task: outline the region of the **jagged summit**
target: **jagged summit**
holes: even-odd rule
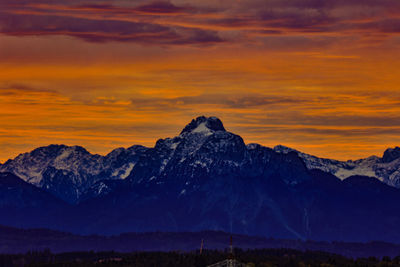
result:
[[[185,133],[192,132],[190,133],[203,132],[224,131],[226,131],[221,120],[219,118],[215,117],[209,117],[201,116],[194,119],[184,128],[180,134],[181,135]]]
[[[393,161],[399,158],[400,158],[400,147],[397,147],[393,148],[388,148],[384,153],[382,158],[384,163],[388,163]]]
[[[275,151],[279,153],[285,153],[294,152],[298,152],[298,151],[292,148],[282,145],[277,145],[272,149]]]
[[[104,180],[124,180],[136,182],[143,181],[151,181],[156,182],[163,181],[168,177],[175,181],[203,179],[207,175],[211,177],[234,176],[241,172],[247,173],[250,168],[253,176],[258,175],[265,170],[277,171],[270,166],[281,166],[276,162],[270,165],[266,164],[274,157],[273,161],[283,158],[291,160],[296,159],[296,154],[310,171],[316,169],[330,173],[343,180],[354,175],[360,175],[374,177],[389,185],[400,188],[400,147],[388,148],[382,157],[372,157],[355,161],[341,161],[313,156],[283,145],[278,145],[271,149],[258,144],[251,143],[246,145],[240,136],[225,130],[220,118],[214,117],[199,116],[186,125],[179,135],[172,138],[159,139],[153,149],[137,145],[127,148],[118,148],[105,155],[92,154],[84,148],[79,146],[53,145],[37,148],[30,152],[22,154],[0,165],[0,172],[10,172],[20,177],[25,181],[43,189],[70,203],[80,202],[81,196],[94,185],[98,186],[96,192],[104,192],[115,185],[102,182],[97,182]],[[295,176],[290,173],[285,175],[284,181],[290,183],[298,179],[287,179]],[[297,170],[301,163],[292,168]],[[184,188],[185,192],[190,192],[189,188]]]
[[[400,241],[400,205],[388,206],[388,203],[400,203],[400,190],[383,184],[369,177],[375,177],[387,184],[400,188],[400,158],[387,163],[378,157],[346,162],[315,157],[281,145],[273,149],[257,144],[246,144],[240,136],[225,130],[219,118],[202,116],[193,120],[185,127],[180,136],[158,140],[153,148],[138,146],[116,149],[104,156],[92,154],[80,147],[53,145],[22,154],[0,167],[0,172],[10,172],[22,179],[16,177],[7,179],[0,175],[0,215],[0,224],[17,225],[24,228],[37,227],[48,227],[88,234],[104,233],[109,235],[123,232],[182,231],[194,231],[214,229],[246,234],[301,239],[336,240],[347,236],[352,241],[357,240],[365,242],[372,240]],[[388,159],[398,157],[400,147],[386,151]],[[53,199],[59,199],[65,202],[59,203]]]

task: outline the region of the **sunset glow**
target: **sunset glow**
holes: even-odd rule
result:
[[[118,147],[139,144],[153,146],[157,139],[178,135],[181,130],[192,118],[202,115],[219,117],[224,123],[226,129],[243,137],[246,143],[256,142],[271,147],[281,144],[318,156],[347,160],[382,154],[386,148],[400,145],[400,4],[399,0],[364,1],[354,0],[340,1],[297,0],[285,1],[272,0],[218,1],[112,1],[104,2],[88,0],[63,1],[59,0],[20,1],[2,0],[0,4],[0,114],[2,126],[0,130],[0,163],[37,147],[52,144],[82,145],[93,153],[105,154]]]

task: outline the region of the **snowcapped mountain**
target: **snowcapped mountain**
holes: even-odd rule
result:
[[[0,172],[10,172],[20,177],[25,181],[37,186],[70,203],[74,203],[111,192],[118,182],[109,182],[105,180],[120,180],[127,179],[132,184],[151,181],[161,183],[166,179],[183,180],[185,184],[182,189],[182,194],[188,193],[191,189],[192,180],[200,179],[205,175],[215,176],[227,172],[231,175],[246,173],[250,168],[255,173],[266,168],[267,160],[254,167],[253,163],[259,160],[260,154],[264,157],[271,157],[272,150],[256,144],[250,144],[246,145],[241,137],[226,131],[221,121],[215,117],[207,118],[203,116],[192,120],[181,132],[177,137],[157,140],[154,149],[136,145],[129,148],[117,148],[105,156],[92,154],[82,147],[78,146],[52,145],[38,148],[28,153],[21,154],[14,159],[0,165]],[[381,158],[375,156],[355,161],[341,161],[321,158],[303,153],[287,147],[279,145],[274,148],[275,152],[286,154],[290,152],[297,154],[304,162],[309,170],[318,169],[332,174],[343,180],[354,175],[374,177],[391,186],[400,187],[400,148],[388,149]],[[287,183],[296,183],[299,176],[292,176],[286,180]]]
[[[135,169],[127,179],[139,183],[143,181],[156,180],[161,182],[171,176],[171,179],[184,181],[201,178],[197,176],[214,172],[222,172],[228,168],[238,168],[244,159],[247,153],[245,144],[240,136],[227,132],[224,128],[221,121],[214,117],[209,118],[199,117],[186,126],[181,133],[177,137],[158,140],[154,148],[149,150],[145,154],[145,158],[138,163]],[[227,166],[224,168],[213,168],[216,164]]]
[[[245,144],[241,137],[225,130],[221,121],[214,117],[198,117],[190,122],[177,137],[158,140],[153,148],[136,146],[126,149],[117,149],[105,156],[91,154],[81,147],[69,147],[61,145],[53,145],[36,149],[29,153],[22,154],[0,166],[0,171],[8,171],[20,176],[25,182],[14,177],[18,201],[13,200],[14,195],[8,193],[9,183],[0,177],[0,195],[1,210],[0,223],[25,227],[46,227],[86,234],[114,234],[126,232],[219,230],[244,234],[303,239],[360,241],[378,240],[393,241],[400,239],[400,207],[388,204],[400,202],[400,190],[371,177],[371,169],[378,177],[397,177],[399,148],[387,150],[383,158],[372,157],[364,160],[344,162],[314,157],[282,146],[272,149],[256,144]],[[40,212],[40,220],[30,212],[19,212],[30,202],[39,203],[34,210]],[[35,201],[35,199],[51,199],[47,196],[53,197],[55,207],[48,208],[46,201]],[[73,204],[68,205],[59,199]]]
[[[294,149],[280,145],[273,148],[277,152],[281,153],[296,152],[303,160],[309,170],[318,169],[332,174],[343,180],[351,176],[358,175],[372,177],[374,177],[388,185],[400,188],[400,149],[399,147],[387,149],[384,153],[382,158],[376,156],[372,156],[364,159],[343,161],[321,158],[300,152]]]
[[[70,203],[74,203],[111,192],[118,182],[110,182],[106,180],[120,180],[127,179],[132,184],[151,181],[162,183],[166,179],[182,180],[185,184],[182,189],[182,194],[189,192],[191,188],[192,180],[200,179],[205,175],[215,176],[229,171],[229,175],[246,173],[250,168],[255,174],[266,168],[266,160],[255,167],[253,163],[259,160],[260,154],[264,157],[271,157],[272,150],[253,143],[246,145],[241,137],[226,131],[221,121],[215,117],[207,118],[203,116],[192,120],[181,132],[177,137],[157,140],[154,148],[148,148],[137,145],[127,148],[117,148],[105,156],[92,154],[82,147],[78,146],[52,145],[38,148],[28,153],[21,154],[14,159],[0,165],[0,172],[11,172],[26,181]],[[303,153],[287,147],[278,145],[272,151],[285,154],[291,152],[297,154],[304,162],[309,170],[318,169],[332,174],[343,180],[354,175],[374,177],[391,186],[400,187],[400,148],[388,149],[381,158],[375,156],[355,161],[341,161],[321,158]],[[287,178],[286,183],[297,183],[298,176]]]
[[[46,147],[40,147],[28,153],[21,154],[12,160],[9,160],[0,166],[0,172],[9,172],[13,173],[27,182],[39,187],[70,203],[74,203],[78,201],[81,195],[92,185],[98,181],[105,179],[123,179],[128,176],[142,153],[147,149],[141,146],[133,146],[127,149],[121,148],[115,149],[106,156],[94,155],[90,153],[84,148],[79,146],[50,145]]]

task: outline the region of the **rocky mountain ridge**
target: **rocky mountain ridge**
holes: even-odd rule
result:
[[[318,169],[332,174],[343,180],[354,175],[360,175],[373,177],[391,186],[398,188],[400,188],[400,147],[389,148],[384,152],[383,157],[371,156],[367,158],[356,160],[341,161],[329,159],[321,158],[301,152],[291,148],[280,145],[274,147],[274,151],[281,153],[295,152],[300,156],[305,163],[308,169]]]
[[[363,164],[368,161],[343,162],[317,158],[283,147],[272,149],[255,144],[245,144],[241,137],[225,130],[221,121],[214,117],[199,117],[190,122],[177,137],[158,140],[153,148],[137,147],[116,150],[104,157],[91,154],[79,147],[52,146],[35,150],[29,154],[19,156],[18,161],[10,161],[0,167],[26,174],[31,171],[42,175],[35,186],[29,183],[29,177],[23,178],[26,182],[11,173],[5,173],[0,182],[0,214],[7,214],[0,218],[0,224],[22,227],[44,227],[82,234],[116,234],[124,232],[143,232],[162,231],[173,232],[210,230],[271,237],[322,240],[364,241],[377,240],[396,242],[400,237],[400,208],[392,203],[400,203],[400,189],[386,184],[377,179],[363,175],[354,175],[342,180],[332,174],[356,169],[352,165]],[[76,188],[80,190],[75,199],[64,193]],[[388,152],[387,160],[395,158],[397,154],[396,149]],[[398,159],[386,163],[382,160],[371,158],[378,164],[394,164]],[[14,192],[18,192],[18,201],[14,201]],[[12,187],[4,177],[11,177]]]

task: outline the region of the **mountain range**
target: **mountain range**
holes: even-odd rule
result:
[[[118,234],[124,232],[166,231],[171,232],[214,230],[269,237],[339,241],[366,241],[377,240],[395,242],[400,239],[400,208],[397,204],[400,200],[400,148],[387,149],[381,158],[375,156],[355,161],[340,161],[315,157],[284,146],[277,146],[272,149],[256,144],[245,144],[241,137],[225,130],[219,118],[202,116],[191,121],[177,137],[158,140],[154,147],[135,146],[115,149],[106,156],[94,155],[79,146],[52,145],[35,149],[31,152],[22,154],[0,165],[0,214],[0,224],[18,227],[39,227],[67,231],[80,234]]]

